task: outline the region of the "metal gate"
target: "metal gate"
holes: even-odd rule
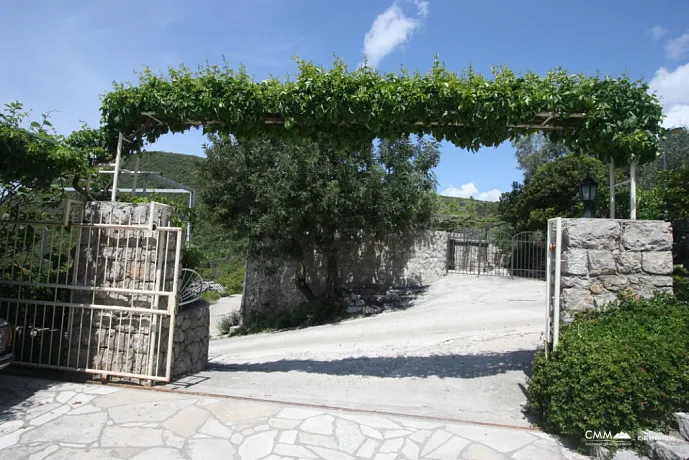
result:
[[[13,353],[18,364],[43,368],[80,371],[99,375],[162,381],[170,381],[173,338],[171,326],[175,324],[182,232],[181,228],[169,226],[168,217],[155,202],[139,205],[104,202],[83,203],[70,200],[54,209],[39,205],[0,207],[0,243],[3,251],[0,255],[0,317],[7,319],[14,327]]]
[[[507,230],[503,228],[469,228],[458,231],[450,232],[448,240],[448,257],[447,264],[449,273],[470,274],[487,276],[522,277],[544,279],[546,267],[545,238],[543,232],[523,232],[513,235]]]
[[[546,274],[546,321],[545,344],[546,356],[548,356],[550,350],[554,350],[558,346],[559,336],[560,310],[560,286],[562,239],[562,218],[548,219],[547,232],[547,251]]]

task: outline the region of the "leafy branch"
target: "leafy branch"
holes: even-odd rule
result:
[[[470,70],[460,75],[450,72],[436,57],[432,69],[425,75],[404,70],[399,74],[383,74],[365,65],[351,72],[339,58],[329,70],[298,59],[299,72],[294,79],[254,81],[243,67],[236,71],[227,66],[201,66],[196,72],[184,67],[169,69],[167,75],[154,74],[147,68],[140,74],[138,85],[116,83],[113,90],[104,96],[101,109],[110,149],[114,149],[118,130],[135,142],[125,147],[131,151],[170,132],[183,132],[193,127],[201,127],[206,134],[232,134],[239,139],[270,138],[324,140],[351,147],[368,145],[374,138],[397,139],[413,134],[433,136],[437,141],[446,140],[459,147],[475,151],[482,146],[494,146],[538,129],[534,124],[542,113],[556,114],[546,124],[551,127],[544,134],[554,142],[562,142],[572,152],[593,155],[603,160],[613,157],[619,166],[633,160],[642,163],[655,159],[663,110],[644,81],[633,81],[625,76],[613,78],[572,74],[558,68],[541,77],[531,72],[518,76],[506,67],[494,68],[492,80]],[[584,113],[585,117],[572,117]]]

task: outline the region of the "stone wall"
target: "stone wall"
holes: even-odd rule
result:
[[[601,309],[606,304],[614,300],[621,291],[628,289],[644,297],[652,296],[655,291],[671,293],[673,283],[672,233],[670,223],[662,221],[614,220],[607,219],[562,219],[562,262],[560,307],[564,321],[571,321],[575,312],[591,309]]]
[[[210,315],[209,303],[200,301],[186,307],[177,314],[175,323],[172,367],[171,372],[173,380],[188,374],[202,371],[206,366],[208,362]]]
[[[380,243],[367,238],[359,245],[342,245],[338,250],[338,263],[340,282],[343,288],[354,289],[373,287],[377,289],[417,287],[429,285],[447,274],[447,261],[448,233],[430,231],[399,237],[391,237]],[[244,300],[244,314],[246,319],[257,313],[269,313],[291,309],[306,300],[294,284],[294,278],[298,265],[298,261],[288,260],[273,260],[253,257],[248,261]],[[307,282],[316,295],[323,291],[325,280],[325,261],[316,253],[307,263]]]

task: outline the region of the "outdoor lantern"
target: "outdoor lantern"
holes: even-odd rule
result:
[[[591,176],[588,170],[586,176],[580,185],[580,197],[584,205],[584,211],[582,217],[585,218],[595,218],[595,202],[598,184]]]

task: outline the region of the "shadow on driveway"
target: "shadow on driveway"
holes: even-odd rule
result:
[[[24,414],[29,410],[44,403],[40,400],[40,395],[42,391],[50,391],[50,387],[58,383],[53,381],[40,378],[22,377],[11,375],[6,370],[0,373],[0,424],[6,422],[14,420],[20,420],[24,418]]]
[[[446,355],[383,357],[357,357],[328,361],[306,360],[282,360],[260,363],[230,364],[211,362],[205,370],[210,371],[264,373],[283,372],[299,372],[342,376],[353,375],[387,378],[426,378],[434,376],[441,378],[456,378],[469,379],[501,374],[510,371],[521,371],[531,377],[531,366],[536,350],[519,350],[502,353],[470,354],[460,355],[454,354]]]

